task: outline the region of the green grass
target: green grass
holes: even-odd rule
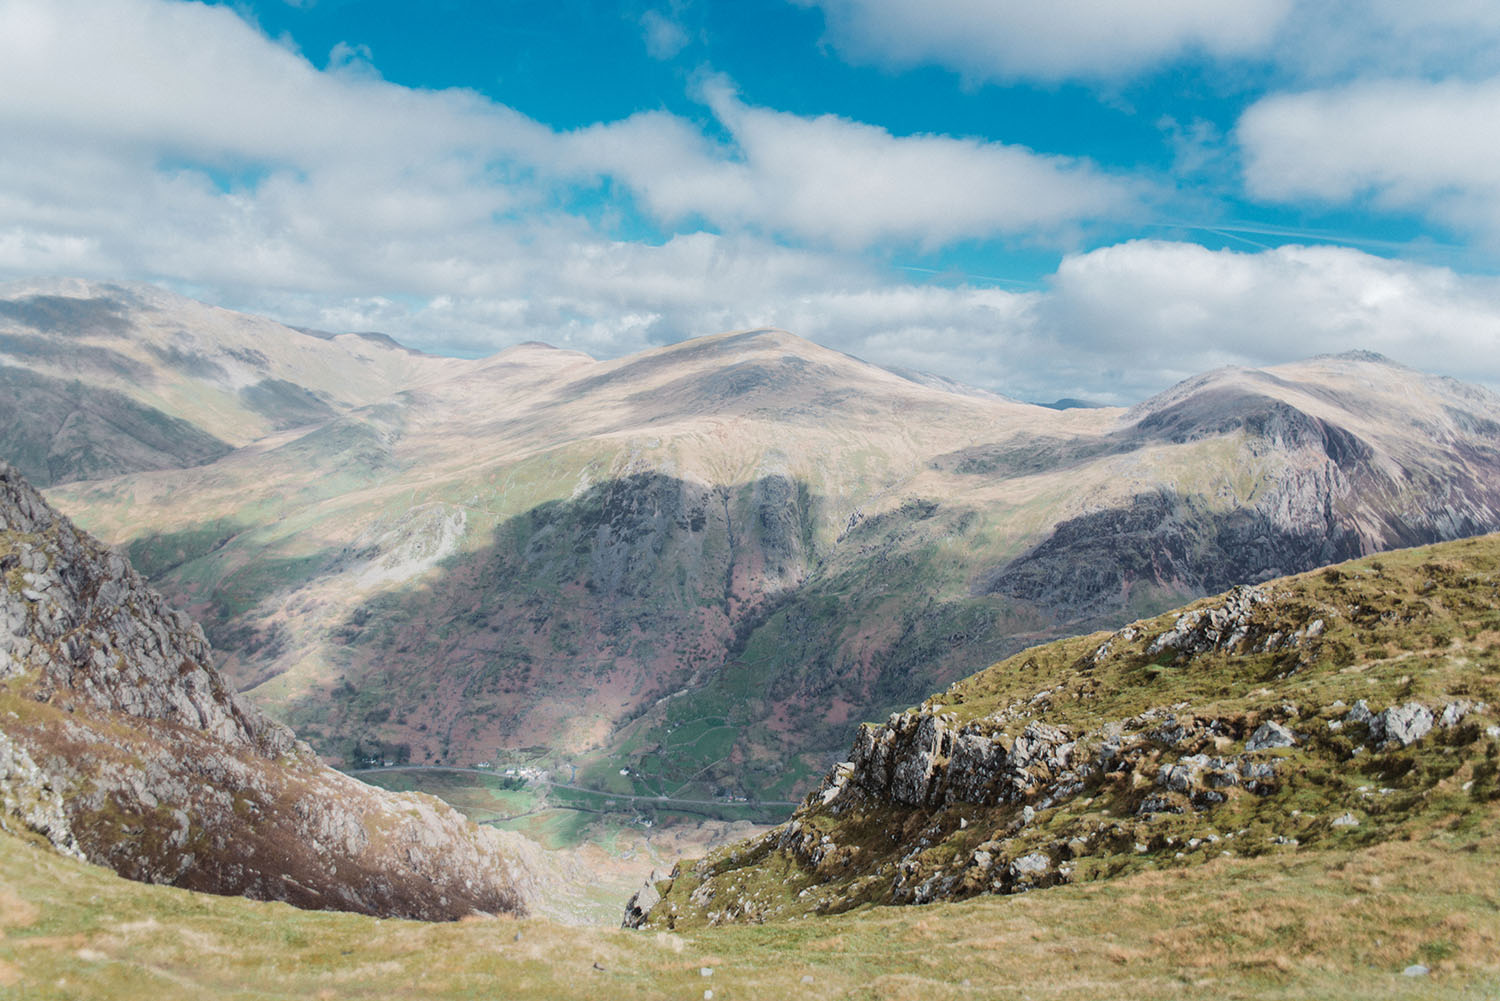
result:
[[[526,788],[515,788],[516,780],[508,780],[503,776],[488,776],[467,772],[413,771],[391,769],[361,772],[358,777],[369,784],[395,791],[415,791],[437,796],[477,822],[484,823],[507,820],[533,812],[541,808],[543,800],[537,792]]]
[[[532,814],[493,823],[495,827],[523,834],[550,850],[558,850],[575,848],[592,840],[597,817],[590,813],[568,808],[548,808]]]

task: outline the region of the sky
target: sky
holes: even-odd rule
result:
[[[719,331],[773,325],[882,365],[926,370],[1022,399],[1131,403],[1214,366],[1263,366],[1358,348],[1500,389],[1500,4],[1487,0],[1024,0],[353,0],[0,0],[0,280],[60,275],[154,282],[207,301],[325,330],[380,330],[425,350],[480,356],[531,339],[608,358]]]

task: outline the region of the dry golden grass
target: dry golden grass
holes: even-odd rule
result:
[[[779,998],[933,999],[1012,996],[1051,1000],[1104,998],[1488,998],[1500,987],[1500,889],[1493,879],[1500,853],[1500,817],[1492,809],[1478,835],[1437,832],[1423,839],[1382,844],[1350,853],[1312,852],[1248,860],[1222,859],[1189,869],[1148,871],[1115,881],[918,908],[866,908],[844,916],[678,934],[566,927],[539,920],[481,919],[438,925],[324,913],[130,883],[8,836],[0,836],[0,984],[11,998],[231,999],[662,998]],[[1419,961],[1432,969],[1427,977],[1403,977],[1401,970]]]

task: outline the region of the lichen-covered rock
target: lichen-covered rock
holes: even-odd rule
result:
[[[1257,728],[1246,744],[1246,751],[1251,752],[1267,749],[1294,746],[1297,742],[1296,738],[1292,732],[1280,724],[1273,721],[1266,721]]]
[[[1343,723],[1361,725],[1368,728],[1373,725],[1376,717],[1364,699],[1356,701],[1343,718]]]
[[[212,653],[198,625],[166,604],[125,561],[62,518],[12,468],[0,462],[0,698],[6,701],[0,716],[0,825],[40,832],[61,851],[85,857],[130,878],[212,892],[286,901],[301,906],[427,919],[454,919],[473,912],[524,912],[533,882],[530,847],[520,839],[480,828],[431,797],[380,791],[326,767],[285,727],[270,720],[230,690],[212,664]]]
[[[1476,704],[1467,699],[1459,699],[1445,705],[1438,717],[1437,722],[1439,726],[1449,728],[1459,725],[1472,711],[1484,711],[1487,707],[1483,702]]]
[[[826,805],[836,805],[843,791],[855,785],[862,791],[906,806],[933,806],[948,802],[1019,802],[1030,797],[1050,781],[1072,772],[1071,756],[1075,743],[1065,731],[1037,721],[1030,722],[1019,736],[1012,737],[997,729],[994,721],[978,720],[956,730],[945,716],[922,712],[894,713],[883,726],[862,726],[851,751],[846,774],[830,777],[816,795]]]
[[[1439,720],[1430,709],[1418,702],[1410,702],[1397,706],[1392,706],[1379,713],[1372,712],[1364,700],[1358,700],[1343,718],[1343,722],[1365,725],[1369,743],[1379,746],[1400,747],[1408,746],[1425,736]],[[1474,707],[1465,700],[1456,700],[1442,711],[1441,723],[1445,726],[1456,726]]]
[[[1428,708],[1417,702],[1409,702],[1399,706],[1393,706],[1381,713],[1372,732],[1387,743],[1405,747],[1420,739],[1432,730],[1435,716]]]
[[[1239,650],[1250,635],[1256,607],[1269,601],[1271,596],[1264,587],[1244,586],[1231,589],[1217,606],[1186,612],[1179,616],[1171,628],[1157,637],[1147,648],[1147,654],[1151,656],[1170,650],[1189,655],[1215,650]]]

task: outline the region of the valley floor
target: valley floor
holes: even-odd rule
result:
[[[770,926],[728,927],[676,934],[565,926],[542,920],[483,919],[436,925],[327,913],[132,883],[0,833],[0,996],[27,999],[230,998],[234,999],[655,998],[805,998],[934,999],[1012,996],[1039,999],[1203,998],[1493,998],[1500,989],[1500,812],[1492,809],[1461,827],[1351,852],[1291,852],[1254,859],[1218,859],[1187,868],[1143,872],[1117,880],[922,907],[876,908]],[[1418,963],[1430,972],[1406,975]]]

